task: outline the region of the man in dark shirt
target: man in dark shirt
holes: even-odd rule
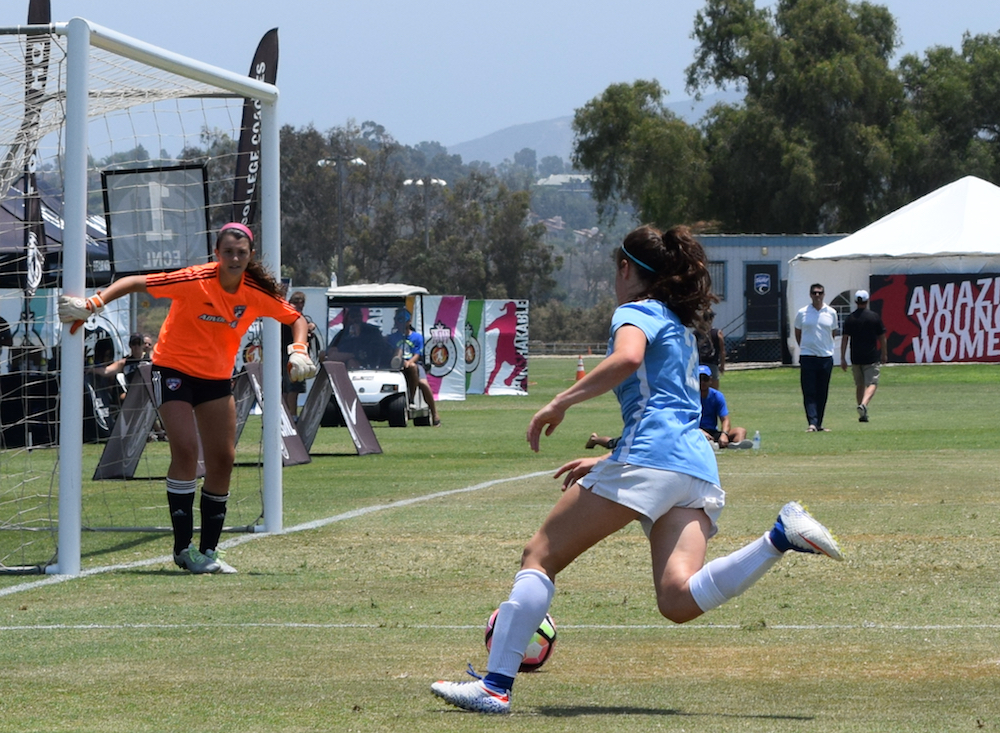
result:
[[[869,294],[866,290],[858,290],[855,295],[856,309],[845,319],[841,344],[841,364],[843,371],[847,370],[846,351],[850,341],[852,370],[856,387],[857,408],[860,422],[869,422],[868,407],[878,386],[880,371],[880,365],[886,361],[887,349],[886,329],[879,315],[868,308]]]
[[[333,338],[327,352],[327,360],[344,362],[349,370],[389,368],[394,351],[382,334],[378,326],[367,322],[365,314],[360,306],[351,305],[344,310],[343,328]]]

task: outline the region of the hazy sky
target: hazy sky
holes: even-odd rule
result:
[[[684,70],[692,62],[695,44],[690,38],[695,12],[704,6],[704,0],[506,0],[492,3],[470,0],[52,0],[53,21],[65,21],[78,16],[144,41],[240,73],[247,73],[258,40],[269,28],[278,27],[280,47],[278,78],[281,122],[325,130],[349,121],[375,120],[405,145],[433,139],[446,145],[465,142],[511,126],[569,115],[612,83],[655,78],[671,93],[667,101],[685,100]],[[990,0],[891,0],[885,3],[897,19],[905,52],[922,52],[933,44],[958,48],[963,33],[1000,32],[1000,3]],[[29,0],[1,0],[0,25],[24,24]]]

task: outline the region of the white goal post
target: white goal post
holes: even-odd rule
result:
[[[223,95],[260,100],[260,167],[259,182],[261,221],[259,255],[270,272],[280,273],[278,90],[275,86],[146,44],[77,17],[67,23],[0,29],[0,34],[65,36],[66,40],[65,89],[65,126],[62,291],[72,294],[85,293],[88,204],[88,116],[97,96],[91,87],[90,64],[94,48],[210,87]],[[58,529],[57,562],[47,567],[45,572],[72,575],[81,573],[81,560],[84,394],[84,330],[70,334],[68,325],[61,328],[61,376],[59,410]],[[279,533],[282,529],[281,399],[268,399],[263,406],[262,473],[263,515],[262,531]],[[279,324],[268,319],[263,325],[266,354],[263,364],[264,394],[280,396],[281,366]]]

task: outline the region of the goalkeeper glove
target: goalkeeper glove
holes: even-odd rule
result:
[[[316,375],[318,370],[316,366],[309,357],[306,344],[299,342],[295,342],[287,347],[287,352],[289,356],[288,363],[289,379],[294,382],[304,381]]]
[[[105,303],[100,293],[89,298],[85,298],[61,295],[58,301],[58,313],[60,321],[73,324],[70,330],[70,334],[75,334],[78,329],[90,316],[100,313],[105,308]]]

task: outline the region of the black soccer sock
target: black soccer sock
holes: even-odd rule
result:
[[[196,480],[184,481],[167,478],[167,497],[174,537],[174,555],[178,554],[189,546],[193,537],[194,520],[193,515],[193,506],[196,489]]]
[[[207,551],[216,549],[225,523],[229,494],[221,495],[215,495],[206,492],[203,486],[200,505],[202,520],[200,551],[203,553]]]

